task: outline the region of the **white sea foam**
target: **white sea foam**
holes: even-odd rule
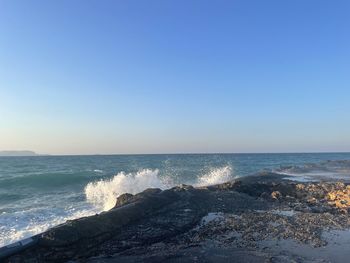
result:
[[[233,179],[232,174],[232,167],[230,166],[223,166],[225,167],[211,169],[209,172],[203,175],[198,177],[198,182],[194,185],[197,186],[204,186],[213,185],[217,184],[224,183]]]
[[[60,209],[49,211],[42,210],[38,211],[36,209],[25,211],[18,212],[11,214],[6,213],[1,215],[0,224],[0,247],[7,245],[43,232],[50,228],[58,225],[70,220],[95,214],[98,211],[93,208],[88,208],[80,210],[72,209],[65,211],[60,210]]]
[[[117,197],[122,194],[127,193],[136,194],[148,188],[155,188],[166,189],[175,186],[174,181],[168,176],[161,176],[158,169],[153,170],[149,169],[144,169],[134,173],[129,173],[121,172],[110,179],[100,180],[96,182],[90,182],[85,188],[85,194],[88,202],[94,205],[104,211],[106,211],[114,207]],[[207,173],[198,177],[196,182],[193,184],[196,186],[204,186],[217,184],[226,182],[232,179],[232,166],[226,166],[219,168],[212,169]]]
[[[168,179],[169,178],[161,178],[159,175],[159,170],[144,169],[134,173],[129,173],[121,172],[114,176],[113,178],[105,180],[101,180],[96,182],[90,182],[85,188],[85,192],[87,201],[104,210],[105,211],[110,209],[115,206],[116,199],[120,194],[127,193],[136,194],[148,188],[157,188],[164,189],[168,188],[172,186]]]

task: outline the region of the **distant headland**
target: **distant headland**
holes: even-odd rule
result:
[[[33,151],[23,150],[25,151],[0,151],[0,156],[37,156],[41,154],[38,154]]]

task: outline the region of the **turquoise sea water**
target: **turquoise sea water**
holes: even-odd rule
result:
[[[212,154],[156,155],[62,156],[6,157],[0,157],[0,247],[18,240],[44,231],[48,228],[74,218],[94,214],[113,207],[116,196],[126,192],[136,193],[150,187],[168,188],[181,183],[197,185],[206,185],[224,182],[234,178],[257,173],[263,170],[278,171],[282,174],[300,170],[285,166],[302,166],[306,164],[312,164],[305,173],[322,173],[327,172],[330,177],[333,170],[319,163],[329,160],[350,160],[350,153],[309,153],[305,154]],[[342,168],[342,173],[350,173],[348,169]]]

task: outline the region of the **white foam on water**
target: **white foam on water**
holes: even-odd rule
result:
[[[223,166],[225,167],[217,168],[213,168],[207,173],[203,175],[198,177],[198,180],[195,186],[205,186],[218,184],[227,182],[233,179],[232,174],[232,167],[230,166]]]
[[[153,170],[149,169],[142,169],[135,173],[129,173],[121,172],[110,179],[105,179],[89,183],[85,188],[85,194],[88,202],[94,205],[104,211],[106,211],[114,207],[116,202],[116,198],[122,194],[127,193],[136,194],[148,188],[154,188],[167,189],[176,185],[170,176],[161,176],[158,169]],[[196,182],[193,184],[196,186],[207,186],[226,182],[232,180],[232,166],[225,166],[218,168],[213,168],[207,173],[198,177]]]
[[[106,211],[114,207],[116,202],[116,198],[120,195],[126,193],[136,194],[148,188],[157,188],[164,189],[168,188],[172,186],[168,179],[169,178],[161,178],[159,175],[159,170],[144,169],[134,173],[129,173],[121,172],[116,175],[110,179],[100,180],[96,182],[91,182],[85,187],[85,191],[86,197],[88,202]]]
[[[80,210],[72,209],[64,211],[57,209],[57,211],[45,211],[42,209],[35,209],[24,211],[17,212],[13,214],[2,214],[0,220],[0,247],[5,246],[18,241],[32,236],[43,232],[50,228],[58,225],[70,220],[87,216],[91,216],[97,212],[94,208],[87,208]]]

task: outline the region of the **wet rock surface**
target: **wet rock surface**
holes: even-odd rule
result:
[[[114,208],[101,214],[71,221],[51,229],[41,235],[36,245],[6,259],[5,262],[192,262],[230,262],[233,257],[238,262],[328,262],[314,255],[300,254],[296,251],[284,250],[281,241],[291,240],[297,244],[301,244],[311,251],[320,248],[327,247],[328,241],[323,235],[329,231],[349,229],[350,225],[349,206],[350,185],[346,182],[310,182],[300,183],[285,179],[276,174],[267,174],[259,176],[253,176],[214,186],[197,188],[185,185],[162,191],[158,189],[149,189],[137,195],[125,194],[119,197]]]

